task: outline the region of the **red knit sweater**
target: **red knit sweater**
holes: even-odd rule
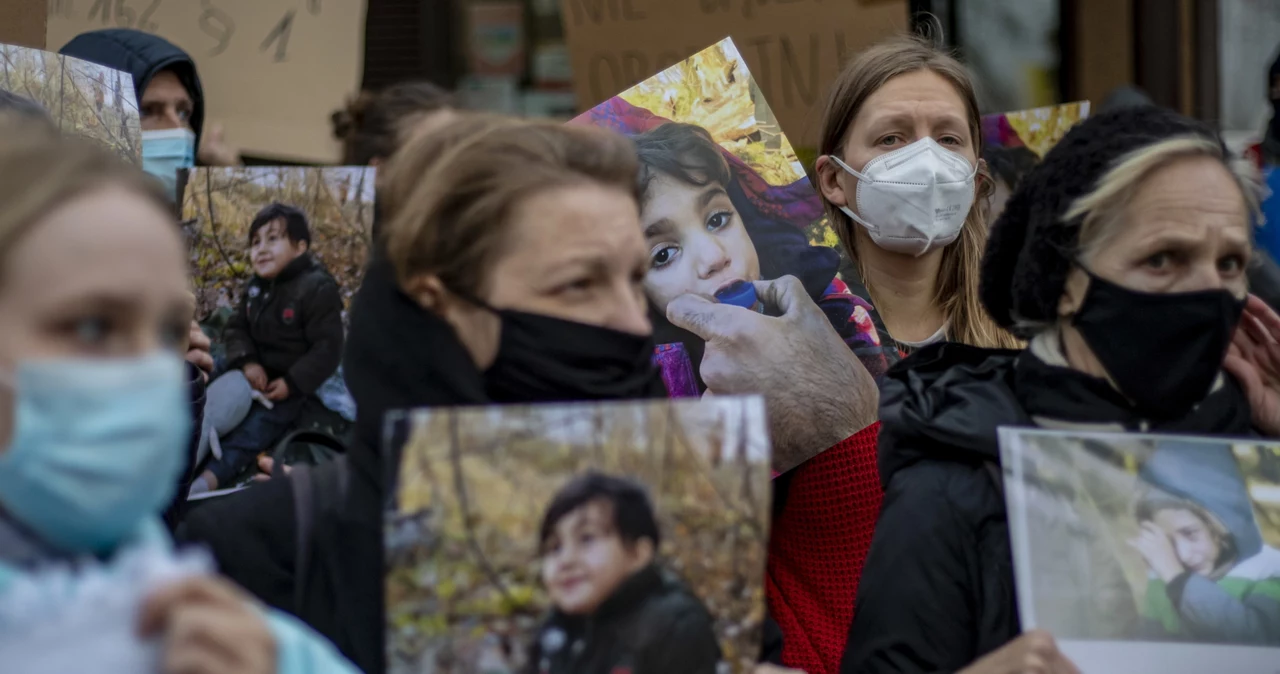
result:
[[[859,577],[870,546],[883,495],[878,473],[876,449],[879,421],[796,468],[782,511],[774,520],[767,565],[766,594],[770,613],[783,633],[783,662],[811,674],[837,674],[852,620]]]

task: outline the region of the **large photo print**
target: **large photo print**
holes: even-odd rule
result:
[[[1280,658],[1280,444],[1160,436],[1055,433],[1001,429],[1001,443],[1021,617],[1024,629],[1048,629],[1084,672],[1183,672],[1212,671],[1217,664],[1232,663],[1231,671],[1272,671]],[[1273,669],[1259,669],[1248,663],[1269,663]]]
[[[837,239],[824,214],[821,201],[732,40],[727,39],[655,75],[582,115],[574,123],[608,127],[634,139],[641,162],[641,214],[652,259],[645,282],[660,347],[658,356],[669,389],[673,396],[698,396],[706,389],[698,375],[704,343],[696,336],[671,324],[665,316],[673,299],[688,294],[769,314],[777,309],[762,303],[749,283],[795,275],[848,346],[857,352],[874,376],[880,376],[895,359],[897,353],[881,344],[873,308],[838,275],[842,262]]]
[[[86,61],[36,49],[0,43],[0,90],[21,97],[42,110],[58,129],[90,138],[135,163],[141,163],[141,126],[133,80],[130,74]]]
[[[398,674],[624,672],[703,674],[751,671],[759,653],[764,613],[763,577],[770,513],[770,448],[762,400],[756,397],[696,400],[420,410],[389,418],[387,456],[399,465],[395,507],[387,522],[387,627],[389,671]]]
[[[360,284],[368,255],[374,207],[375,172],[371,167],[238,167],[194,169],[181,181],[184,231],[188,240],[194,287],[195,316],[211,342],[216,369],[208,390],[200,459],[209,461],[203,480],[197,481],[197,491],[233,488],[256,476],[259,457],[276,449],[278,443],[297,430],[320,431],[336,439],[344,437],[354,419],[355,409],[342,377],[340,362],[345,339],[347,307]],[[319,447],[303,448],[304,453],[319,461]]]

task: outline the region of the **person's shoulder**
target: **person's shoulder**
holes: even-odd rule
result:
[[[884,500],[884,509],[902,510],[905,516],[925,527],[931,526],[950,527],[956,521],[977,521],[1002,510],[1003,502],[998,483],[999,469],[996,464],[965,462],[940,459],[924,459],[897,471],[887,483]]]

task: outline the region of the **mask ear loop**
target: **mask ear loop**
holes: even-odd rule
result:
[[[857,178],[861,182],[874,183],[875,181],[848,166],[845,162],[835,155],[826,155],[843,170],[849,174]],[[879,231],[879,228],[857,215],[851,208],[847,206],[838,206],[839,210],[856,222],[869,229],[875,231]],[[847,194],[846,201],[848,201]]]

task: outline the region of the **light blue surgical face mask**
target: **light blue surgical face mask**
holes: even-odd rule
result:
[[[0,377],[0,385],[13,389],[15,414],[12,441],[0,455],[0,508],[48,543],[64,551],[76,553],[107,553],[136,531],[148,517],[158,517],[175,492],[189,440],[191,421],[183,360],[170,352],[156,352],[142,357],[122,359],[56,359],[21,361],[12,377]]]
[[[176,178],[178,170],[191,168],[195,165],[196,141],[195,134],[188,129],[180,129],[142,131],[142,154],[144,170],[160,180],[168,191],[176,195]]]

